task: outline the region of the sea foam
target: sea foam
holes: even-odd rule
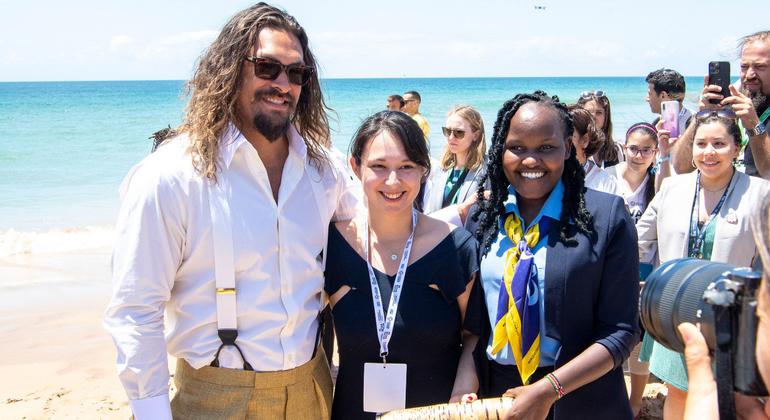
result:
[[[46,231],[18,231],[14,229],[0,231],[0,258],[23,255],[55,254],[111,248],[115,239],[114,226],[86,226],[71,228],[53,229]]]

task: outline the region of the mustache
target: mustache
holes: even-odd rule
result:
[[[291,104],[295,104],[295,100],[293,96],[289,93],[284,93],[274,88],[266,88],[255,91],[254,96],[255,101],[267,96],[276,96],[281,98],[285,100]]]

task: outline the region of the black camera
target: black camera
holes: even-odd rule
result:
[[[757,294],[762,274],[749,268],[741,268],[728,264],[690,258],[667,261],[648,276],[640,298],[640,317],[645,330],[659,343],[676,352],[684,353],[684,343],[676,327],[683,322],[698,324],[717,363],[717,383],[731,383],[734,390],[746,395],[763,396],[768,394],[757,368],[755,353],[758,320],[756,314]]]

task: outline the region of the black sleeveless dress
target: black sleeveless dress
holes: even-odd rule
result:
[[[461,228],[454,230],[429,252],[408,266],[389,350],[388,362],[407,363],[406,408],[449,402],[461,351],[462,321],[457,299],[464,291],[473,273],[478,272],[478,257],[477,242],[468,231]],[[333,224],[330,227],[324,289],[331,296],[344,284],[352,288],[338,301],[332,311],[337,339],[340,365],[336,382],[331,419],[374,419],[376,414],[363,412],[363,380],[364,362],[381,363],[370,284],[365,260],[350,246]],[[387,312],[395,276],[389,276],[374,269],[380,287],[384,308]],[[469,302],[468,309],[480,307]],[[435,284],[439,290],[429,287]]]

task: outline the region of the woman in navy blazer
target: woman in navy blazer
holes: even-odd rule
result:
[[[584,174],[570,142],[573,127],[566,106],[538,90],[533,94],[520,94],[506,102],[498,114],[490,150],[488,176],[491,187],[489,200],[479,190],[479,203],[465,227],[476,233],[482,247],[481,286],[476,292],[485,295],[475,300],[485,307],[478,313],[485,318],[476,320],[484,333],[475,352],[480,384],[479,397],[497,397],[504,393],[515,398],[506,418],[603,419],[632,419],[621,365],[638,340],[638,254],[634,224],[625,208],[622,198],[584,188]],[[529,322],[536,316],[540,323],[521,334],[530,337],[534,329],[538,335],[538,358],[530,360],[528,349],[524,348],[523,371],[529,364],[534,371],[530,374],[518,371],[511,333],[494,335],[504,317],[506,290],[510,308],[528,307],[533,309],[528,316],[518,315]],[[532,257],[525,298],[518,302],[511,286],[506,286],[504,270]],[[511,263],[510,252],[523,249],[518,237],[509,230],[513,219],[519,219],[524,233],[534,226],[540,228],[539,240],[530,238],[517,263]]]

